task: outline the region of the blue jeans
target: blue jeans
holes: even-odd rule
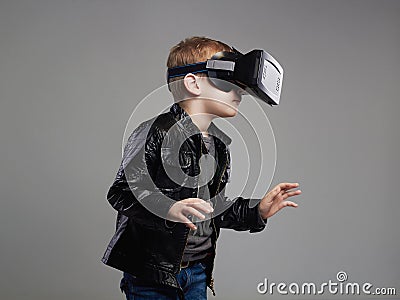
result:
[[[121,291],[125,293],[127,300],[148,300],[152,299],[163,300],[178,300],[179,298],[177,289],[172,286],[143,284],[135,277],[128,273],[124,272],[120,284]],[[185,300],[206,300],[207,296],[206,275],[205,270],[206,266],[203,262],[199,262],[190,267],[183,268],[176,276],[178,283],[184,292]]]

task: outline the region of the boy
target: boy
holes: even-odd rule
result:
[[[242,93],[241,88],[233,88],[227,92],[216,87],[205,74],[193,72],[171,78],[168,84],[175,101],[168,111],[140,124],[132,133],[125,147],[122,162],[107,196],[109,202],[118,213],[115,233],[103,257],[102,262],[123,272],[120,287],[128,299],[207,299],[207,285],[215,297],[213,274],[216,244],[221,228],[229,228],[239,231],[260,232],[265,228],[267,219],[286,206],[297,207],[296,203],[285,199],[300,194],[300,190],[291,190],[298,187],[298,183],[280,183],[263,197],[256,206],[250,207],[251,199],[240,197],[229,199],[225,196],[225,189],[230,173],[230,160],[229,145],[232,140],[211,121],[216,117],[231,117],[236,116]],[[222,42],[203,37],[191,37],[182,41],[171,49],[167,63],[168,69],[205,61],[218,52],[235,50]]]

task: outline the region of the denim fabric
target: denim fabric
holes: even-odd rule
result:
[[[125,293],[127,300],[149,300],[153,299],[164,300],[178,300],[179,298],[177,289],[173,287],[161,285],[156,285],[140,280],[128,273],[124,272],[120,284],[121,291]],[[205,263],[199,262],[190,267],[184,268],[176,275],[179,285],[184,290],[185,300],[207,300],[207,289],[206,282]]]

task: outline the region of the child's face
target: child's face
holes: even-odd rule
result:
[[[233,89],[228,92],[223,91],[219,89],[206,77],[200,77],[201,87],[201,92],[198,97],[202,98],[205,103],[205,108],[209,114],[212,114],[223,118],[236,116],[240,103],[242,96],[242,89]]]

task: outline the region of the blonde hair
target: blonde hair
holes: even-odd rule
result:
[[[211,58],[215,53],[222,51],[232,51],[232,48],[226,44],[222,42],[205,37],[195,36],[184,39],[170,49],[169,55],[167,61],[167,67],[169,68],[206,61],[206,60]],[[170,89],[175,100],[182,100],[184,88],[182,81],[184,75],[176,77],[170,79]],[[203,73],[197,73],[196,76],[207,76]]]

